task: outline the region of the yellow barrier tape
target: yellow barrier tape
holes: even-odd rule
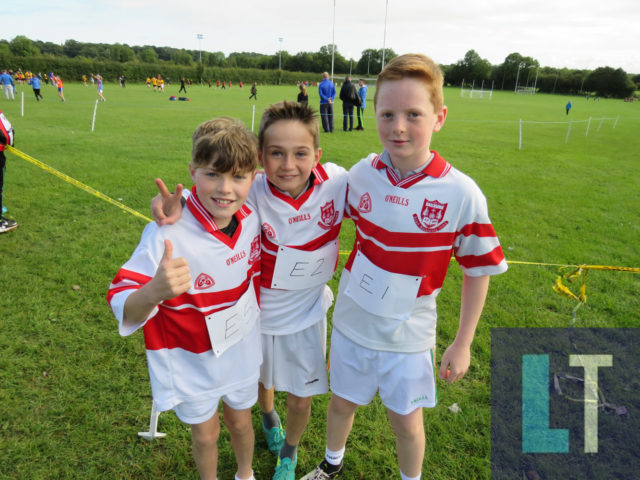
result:
[[[91,187],[82,183],[67,175],[53,168],[15,148],[7,145],[6,149],[10,152],[52,174],[77,187],[133,215],[143,219],[149,222],[153,220],[98,191]]]

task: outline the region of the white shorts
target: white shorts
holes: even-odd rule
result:
[[[435,377],[435,353],[434,348],[424,352],[414,353],[404,353],[373,350],[354,343],[334,328],[332,333],[330,355],[330,369],[331,389],[334,394],[358,405],[368,405],[378,391],[384,406],[400,415],[407,415],[419,407],[433,408],[437,403]]]
[[[195,401],[183,402],[173,407],[173,409],[180,420],[187,424],[200,424],[210,419],[217,411],[220,400],[230,407],[235,410],[241,410],[250,408],[257,403],[258,395],[258,386],[256,382],[219,397],[213,397]]]
[[[286,335],[276,335],[262,334],[263,361],[260,371],[260,381],[267,390],[275,386],[275,391],[285,391],[300,397],[307,397],[328,393],[328,385],[326,363],[326,318],[299,332]]]

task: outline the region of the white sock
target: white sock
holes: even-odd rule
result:
[[[325,453],[325,459],[329,464],[334,465],[338,465],[342,462],[344,455],[345,451],[345,447],[338,451],[332,451],[326,446]]]
[[[253,471],[251,476],[252,477],[250,477],[246,479],[240,479],[237,475],[236,473],[235,477],[235,480],[255,480],[255,478],[253,474]]]
[[[406,475],[401,471],[400,470],[401,480],[420,480],[421,478],[421,472],[418,476],[414,477],[410,477]]]

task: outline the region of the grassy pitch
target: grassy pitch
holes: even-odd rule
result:
[[[190,453],[190,431],[170,412],[161,414],[159,428],[168,437],[150,444],[136,435],[148,427],[151,400],[142,334],[122,339],[104,298],[111,279],[135,248],[145,222],[9,153],[3,201],[19,224],[18,230],[1,236],[0,357],[1,478],[75,479],[80,478],[159,479],[198,478]],[[433,479],[477,479],[490,477],[490,327],[567,327],[574,304],[551,290],[560,268],[546,264],[588,264],[640,267],[638,240],[640,232],[640,170],[636,153],[640,150],[640,104],[613,100],[592,101],[573,96],[570,116],[565,115],[566,96],[518,96],[508,92],[494,92],[492,100],[461,98],[458,89],[446,89],[444,99],[450,110],[444,129],[434,136],[433,147],[455,166],[475,179],[487,197],[490,214],[508,260],[535,264],[512,263],[508,272],[493,279],[474,345],[470,372],[460,383],[438,385],[439,405],[425,414],[427,449],[423,472]],[[254,105],[256,132],[262,110],[271,102],[297,98],[296,86],[259,86],[257,101],[249,100],[249,88],[220,89],[196,86],[188,88],[189,102],[167,100],[179,87],[171,84],[163,95],[141,85],[105,85],[106,102],[98,104],[94,132],[90,130],[97,95],[94,88],[67,83],[65,103],[60,102],[53,87],[43,86],[44,100],[37,104],[29,87],[20,87],[15,103],[0,98],[0,107],[16,128],[16,147],[42,162],[150,217],[149,201],[156,193],[153,179],[159,175],[170,185],[180,182],[190,186],[187,167],[192,132],[201,122],[217,115],[233,115],[251,126]],[[593,270],[587,277],[588,303],[578,311],[577,327],[635,327],[640,321],[640,274]],[[397,479],[394,439],[379,400],[359,411],[347,446],[345,478]],[[371,87],[363,132],[342,133],[340,116],[336,116],[336,133],[321,135],[322,159],[348,167],[370,152],[381,151],[375,128]],[[438,355],[453,340],[457,326],[461,274],[454,261],[439,299]],[[324,454],[324,422],[328,395],[314,401],[311,421],[299,449],[298,476],[312,469]],[[256,412],[255,478],[270,479],[276,462],[266,448]],[[220,442],[219,479],[233,479],[235,466],[227,432],[223,429]],[[347,220],[341,234],[342,250],[350,249],[354,230]],[[518,150],[519,119],[549,123],[523,125],[523,150]],[[586,124],[577,121],[619,117],[618,122],[593,120],[587,137]],[[285,417],[284,395],[277,395],[278,411]],[[318,105],[317,89],[309,88],[311,105]],[[446,408],[455,401],[462,410],[456,415]],[[20,105],[20,91],[24,91],[24,117]],[[574,121],[566,144],[569,118]],[[331,287],[337,288],[337,273]]]

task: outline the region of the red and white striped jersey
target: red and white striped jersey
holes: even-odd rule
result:
[[[251,287],[259,294],[260,256],[260,225],[257,214],[245,205],[235,214],[239,224],[232,238],[219,231],[212,218],[202,206],[194,192],[189,198],[181,219],[173,225],[159,227],[153,222],[146,226],[139,244],[129,260],[122,266],[109,288],[107,299],[120,325],[119,331],[122,336],[128,335],[143,326],[153,397],[160,410],[166,410],[185,400],[196,400],[219,396],[257,381],[262,358],[258,327],[219,357],[214,356],[204,316],[232,306]],[[174,257],[184,257],[188,262],[192,279],[192,287],[185,293],[158,305],[142,325],[127,329],[122,324],[125,301],[131,293],[145,284],[154,276],[163,254],[165,238],[172,240]]]
[[[372,154],[355,165],[349,172],[347,214],[354,220],[356,227],[356,241],[342,276],[333,318],[334,326],[347,337],[359,344],[371,349],[403,352],[423,351],[435,345],[436,313],[436,298],[441,289],[453,253],[466,276],[478,276],[500,274],[508,269],[497,237],[490,221],[485,197],[474,181],[453,167],[434,151],[432,159],[423,170],[401,180],[393,170],[387,152],[380,155]],[[376,295],[368,278],[353,278],[361,284],[348,286],[358,251],[371,265],[365,270],[405,275],[409,280],[417,278],[416,293],[412,307],[408,304],[406,315],[375,315],[367,304],[364,309],[355,301],[353,292],[360,288]],[[380,291],[380,298],[402,298],[403,292],[393,292],[393,283],[389,283],[391,291]]]
[[[263,173],[258,173],[251,190],[249,201],[257,209],[262,226],[261,332],[273,335],[284,335],[300,331],[323,319],[333,300],[333,294],[325,284],[298,290],[288,290],[271,288],[279,245],[309,252],[316,250],[332,241],[337,241],[343,217],[346,193],[347,171],[334,163],[318,164],[313,171],[313,181],[311,186],[295,200],[270,184]]]

